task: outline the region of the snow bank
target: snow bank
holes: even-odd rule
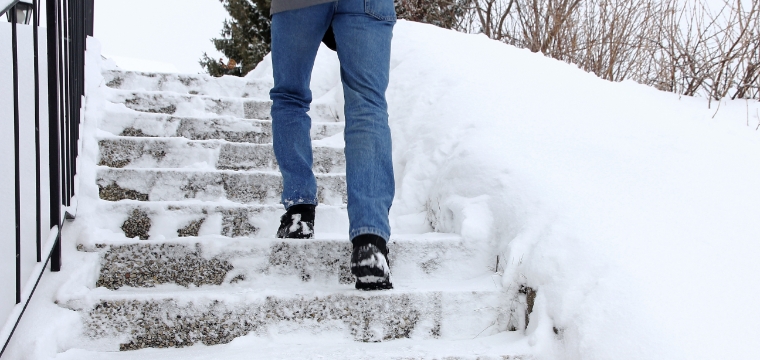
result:
[[[435,231],[459,233],[470,240],[499,250],[506,285],[523,282],[539,291],[528,334],[538,353],[548,359],[744,359],[760,357],[760,309],[753,303],[760,293],[760,224],[760,169],[756,155],[760,153],[758,102],[734,101],[714,102],[664,93],[632,82],[610,83],[567,64],[474,35],[468,35],[399,20],[394,33],[391,82],[388,92],[390,121],[393,133],[397,194],[391,214],[394,233]],[[332,52],[320,51],[312,84],[315,89],[333,88],[338,81],[337,60]],[[249,78],[271,77],[271,60],[266,59]],[[319,94],[342,96],[339,87]]]
[[[755,126],[740,126],[743,116],[733,122],[713,120],[717,103],[709,110],[705,100],[679,97],[630,82],[608,83],[569,65],[475,35],[466,35],[419,24],[399,22],[395,31],[389,100],[398,191],[393,213],[397,226],[401,219],[424,218],[438,231],[455,231],[475,241],[489,241],[498,246],[505,260],[505,282],[525,282],[538,290],[536,308],[529,332],[538,348],[550,351],[559,337],[555,355],[547,352],[547,358],[588,359],[663,359],[756,358],[760,353],[759,310],[753,303],[760,293],[760,264],[756,261],[760,248],[760,169],[756,155],[760,153],[760,136],[754,131],[759,119],[746,120]],[[760,106],[740,101],[723,103],[718,111],[753,114]],[[557,327],[561,336],[554,336],[552,328]]]

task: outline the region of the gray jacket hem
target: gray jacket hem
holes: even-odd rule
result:
[[[279,12],[293,10],[307,7],[324,3],[338,1],[336,0],[272,0],[270,14],[274,14]]]

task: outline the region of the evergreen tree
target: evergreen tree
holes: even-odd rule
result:
[[[215,76],[230,75],[243,76],[253,69],[270,51],[271,37],[270,0],[220,0],[232,19],[224,21],[221,38],[212,39],[215,48],[229,59],[225,64],[223,59],[216,60],[211,58],[205,53],[199,62],[209,75]]]

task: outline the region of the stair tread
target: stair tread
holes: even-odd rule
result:
[[[181,137],[157,136],[153,137],[137,136],[130,136],[116,135],[104,137],[102,136],[97,140],[104,141],[109,141],[144,142],[166,142],[174,145],[199,144],[206,144],[212,146],[220,146],[225,145],[245,147],[247,146],[254,147],[272,147],[273,143],[259,143],[233,142],[223,139],[189,139]],[[316,141],[318,142],[312,144],[313,147],[334,148],[343,149],[343,147],[337,146],[331,143]]]
[[[208,75],[196,74],[191,75],[167,73],[149,73],[137,71],[111,70],[102,72],[107,87],[114,89],[131,90],[151,90],[200,95],[217,94],[229,96],[244,97],[254,96],[267,97],[272,85],[272,79],[261,79],[249,80],[244,78],[229,76],[217,78]]]
[[[360,291],[347,286],[342,289],[328,288],[308,291],[269,289],[200,289],[196,291],[167,291],[162,293],[142,291],[119,292],[99,288],[62,305],[73,304],[71,308],[85,312],[85,327],[88,335],[126,350],[134,350],[146,347],[181,347],[197,343],[222,344],[251,333],[263,336],[274,332],[289,336],[307,330],[313,334],[328,331],[337,331],[342,337],[359,341],[389,341],[402,338],[438,338],[459,339],[474,338],[486,330],[491,334],[508,327],[509,300],[494,286],[488,289],[484,286],[457,291],[446,285],[433,289],[400,289],[370,292]],[[176,332],[181,329],[204,329],[183,334]]]
[[[206,121],[217,120],[221,122],[225,121],[230,124],[235,124],[260,123],[271,124],[272,120],[264,119],[252,119],[227,115],[194,116],[192,115],[174,115],[158,113],[149,113],[141,112],[130,109],[118,108],[119,109],[108,108],[104,110],[105,118],[110,121],[110,117],[115,116],[123,116],[133,119],[140,118],[156,120],[170,118],[201,121]],[[336,121],[320,121],[320,119],[312,119],[312,125],[317,124],[327,126],[343,127],[345,123]],[[106,128],[110,125],[101,123],[100,126]]]
[[[106,91],[112,94],[124,95],[125,94],[139,94],[162,95],[167,97],[180,98],[206,98],[221,99],[237,101],[253,101],[272,102],[268,97],[246,97],[217,94],[200,94],[184,93],[171,91],[147,89],[130,89],[110,88]]]
[[[400,339],[392,342],[370,343],[356,342],[337,339],[329,333],[318,336],[290,337],[263,337],[247,336],[236,339],[233,343],[211,346],[198,345],[188,348],[156,349],[147,349],[125,352],[94,351],[75,349],[59,354],[56,360],[141,360],[147,358],[159,358],[169,360],[196,360],[218,358],[223,353],[226,360],[248,360],[252,358],[279,360],[309,359],[402,360],[431,360],[435,359],[458,360],[532,360],[530,345],[521,333],[512,332],[461,340],[444,339]]]
[[[104,114],[105,121],[101,121],[100,126],[101,134],[106,133],[125,136],[184,138],[197,140],[216,139],[224,139],[231,142],[246,143],[272,143],[271,132],[271,120],[247,119],[240,117],[216,115],[203,117],[195,116],[184,116],[141,112],[121,107],[117,108],[109,107]],[[312,139],[317,140],[332,136],[342,131],[344,126],[342,122],[328,121],[321,121],[316,117],[312,122],[311,135]]]
[[[198,174],[208,174],[212,173],[221,174],[230,174],[235,175],[240,173],[242,171],[221,169],[208,169],[186,168],[115,168],[104,166],[97,166],[97,169],[101,171],[121,172],[156,173],[175,173]],[[281,176],[280,172],[276,170],[249,170],[241,173],[249,174],[257,174]],[[315,174],[316,177],[345,177],[345,173],[327,173],[325,174]]]
[[[279,283],[275,280],[251,285],[226,284],[222,285],[206,285],[198,287],[184,287],[172,284],[165,284],[150,288],[139,288],[125,287],[118,290],[112,290],[100,287],[91,290],[87,295],[90,300],[129,301],[149,301],[169,299],[180,299],[184,301],[193,301],[209,302],[215,300],[222,300],[229,304],[256,302],[272,297],[285,299],[300,298],[321,298],[335,295],[339,296],[365,298],[380,297],[392,297],[410,294],[433,293],[502,293],[501,278],[498,274],[486,274],[468,279],[451,280],[447,279],[423,280],[405,278],[402,274],[392,276],[394,289],[378,291],[366,291],[356,290],[353,284],[333,284],[313,282],[301,283],[298,287],[287,281]]]
[[[100,157],[98,165],[119,168],[143,169],[148,168],[211,170],[233,170],[240,171],[261,170],[276,171],[278,167],[272,144],[228,142],[222,139],[194,140],[183,138],[126,137],[119,136],[102,138],[98,141]],[[314,140],[312,144],[313,148],[313,168],[316,173],[335,173],[345,172],[345,160],[342,147],[337,146],[335,141]],[[340,140],[337,144],[342,145]]]
[[[108,247],[124,245],[149,246],[160,244],[205,244],[218,245],[220,249],[247,249],[251,247],[265,247],[275,243],[307,244],[320,243],[349,242],[348,236],[344,234],[330,233],[318,233],[314,239],[284,239],[271,236],[248,237],[243,239],[239,238],[232,239],[219,235],[209,235],[192,237],[174,238],[146,241],[128,239],[110,240],[102,242],[98,241],[86,246],[89,251],[100,251]],[[419,244],[461,242],[465,240],[461,235],[453,233],[407,233],[403,234],[392,234],[389,243]],[[338,206],[330,206],[334,208],[342,208]]]
[[[311,239],[305,240],[264,238],[246,239],[211,236],[153,241],[128,240],[80,244],[80,250],[100,253],[100,274],[96,285],[110,289],[133,288],[155,288],[167,284],[187,287],[208,286],[255,287],[280,286],[283,281],[297,288],[310,284],[345,285],[354,283],[349,264],[351,245],[345,235],[336,235],[325,239]],[[477,258],[484,262],[492,262],[488,254],[468,249],[464,240],[456,236],[406,235],[393,237],[389,243],[391,266],[398,279],[404,283],[411,281],[437,281],[441,279],[456,281],[477,277],[492,271],[488,266],[476,267],[461,265]]]
[[[100,166],[97,170],[97,183],[101,200],[114,201],[132,199],[145,201],[199,199],[211,202],[228,201],[250,204],[254,203],[265,204],[272,204],[280,202],[282,182],[280,172],[273,170],[234,171],[230,170],[198,170],[190,168],[158,169],[153,168],[131,169],[119,169]],[[318,203],[337,205],[347,203],[347,195],[345,174],[337,173],[316,174]]]
[[[280,217],[285,211],[281,204],[244,204],[222,199],[215,201],[207,201],[196,199],[142,201],[138,200],[123,199],[118,201],[96,201],[97,210],[101,217],[96,227],[119,233],[124,232],[128,239],[138,236],[144,240],[154,240],[216,235],[225,237],[227,241],[236,238],[274,237],[280,222]],[[345,204],[333,205],[322,203],[317,208],[316,236],[320,238],[337,233],[344,237],[348,230],[348,218]],[[205,219],[202,224],[190,224]],[[108,236],[108,241],[114,240]]]
[[[244,98],[213,95],[212,96],[175,93],[162,91],[144,91],[109,89],[104,92],[108,101],[115,104],[122,104],[127,108],[140,112],[169,114],[170,115],[215,116],[220,115],[240,117],[250,119],[271,120],[270,112],[272,101],[264,98]],[[330,103],[315,101],[308,112],[312,118],[336,122],[341,120],[339,112],[333,108],[334,102]]]

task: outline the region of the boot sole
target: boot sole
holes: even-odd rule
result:
[[[388,281],[376,282],[362,282],[358,280],[357,281],[354,287],[358,290],[368,291],[381,290],[388,290],[393,289],[392,283]]]

